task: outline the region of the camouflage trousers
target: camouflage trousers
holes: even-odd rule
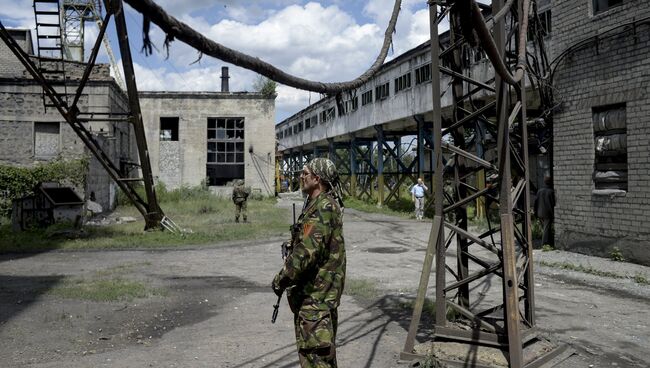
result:
[[[235,211],[235,218],[237,222],[241,216],[239,215],[243,215],[243,220],[247,222],[247,202],[245,201],[243,202],[235,203],[236,208]]]
[[[296,338],[300,364],[302,368],[337,368],[335,342],[338,320],[337,309],[333,310],[299,310],[299,312],[294,314],[294,321]]]

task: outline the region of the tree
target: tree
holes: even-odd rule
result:
[[[262,75],[259,75],[253,85],[254,90],[260,93],[266,97],[273,98],[277,97],[276,87],[277,89],[277,83],[274,81]]]

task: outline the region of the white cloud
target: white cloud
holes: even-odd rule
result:
[[[6,20],[9,20],[10,25],[14,27],[27,28],[32,28],[34,23],[34,19],[33,2],[29,0],[0,0],[0,15],[6,27],[7,25]]]

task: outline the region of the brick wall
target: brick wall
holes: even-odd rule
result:
[[[24,69],[22,65],[15,56],[9,49],[4,42],[0,42],[0,77],[21,75]],[[29,54],[33,52],[30,30],[8,29],[9,34],[14,38],[21,48]]]
[[[562,1],[553,0],[553,55],[559,55],[570,46],[590,37],[600,35],[599,39],[572,51],[560,64],[554,79],[556,100],[561,102],[561,109],[554,114],[554,182],[557,195],[555,222],[556,243],[559,247],[586,253],[607,256],[615,246],[620,248],[626,257],[635,262],[650,264],[650,227],[647,223],[650,213],[650,146],[647,141],[650,134],[650,96],[648,89],[650,85],[650,24],[641,24],[634,28],[630,26],[622,33],[606,31],[630,21],[650,16],[650,1],[629,0],[620,6],[594,16],[591,0]],[[592,107],[623,103],[626,107],[627,139],[628,191],[616,196],[603,195],[595,190],[592,177],[595,157]]]
[[[60,122],[59,139],[60,156],[76,158],[83,154],[91,155],[89,151],[59,113],[51,107],[44,113],[41,87],[28,79],[15,78],[0,80],[0,128],[3,133],[0,137],[0,164],[23,166],[33,166],[47,159],[35,157],[34,146],[34,122]],[[112,161],[118,167],[121,158],[136,161],[135,151],[130,144],[135,141],[131,136],[131,129],[128,123],[94,122],[86,125],[94,132],[98,133],[100,145],[105,149]],[[103,82],[91,81],[86,87],[79,103],[80,111],[107,112],[125,112],[127,103],[125,94],[119,90],[115,82]],[[94,190],[98,202],[106,209],[115,207],[116,186],[98,162],[92,157],[88,180],[87,195]],[[74,91],[74,85],[68,92]],[[125,153],[122,147],[128,147]]]

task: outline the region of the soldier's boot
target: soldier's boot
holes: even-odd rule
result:
[[[243,217],[243,222],[245,223],[249,222],[247,220],[247,217]]]
[[[238,223],[239,223],[239,218],[237,215],[235,218],[235,222]]]

